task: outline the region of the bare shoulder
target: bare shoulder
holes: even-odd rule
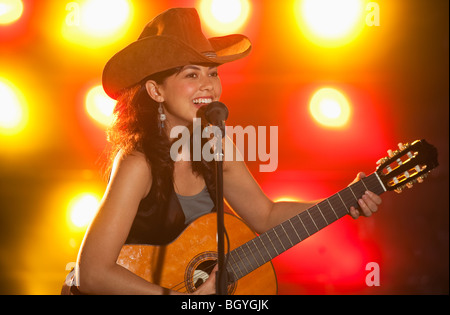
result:
[[[117,154],[113,164],[110,182],[131,187],[138,188],[142,191],[143,195],[147,194],[151,186],[152,179],[151,172],[151,168],[146,158],[144,153],[137,151],[133,151],[127,155],[122,151]]]
[[[146,159],[145,154],[141,152],[135,150],[130,153],[127,154],[122,151],[119,151],[115,158],[113,168],[113,173],[115,168],[122,167],[128,167],[137,168],[142,171],[149,170],[149,166]]]

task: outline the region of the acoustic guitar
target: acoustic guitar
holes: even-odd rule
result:
[[[436,148],[423,140],[404,145],[391,156],[382,159],[375,172],[277,226],[258,236],[237,217],[227,214],[224,219],[229,238],[229,251],[226,255],[226,269],[229,281],[228,293],[243,295],[249,294],[256,295],[277,294],[277,284],[275,272],[270,260],[337,220],[349,213],[349,207],[357,206],[357,202],[367,189],[379,195],[387,191],[400,191],[416,182],[422,182],[425,176],[438,165]],[[208,214],[199,218],[187,227],[175,241],[165,246],[135,245],[124,245],[121,251],[117,263],[150,282],[181,292],[193,292],[206,280],[217,261],[217,251],[216,233],[217,229],[216,214]]]

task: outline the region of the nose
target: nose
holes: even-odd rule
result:
[[[200,90],[212,90],[214,89],[214,85],[213,78],[206,74],[201,76],[200,85]]]

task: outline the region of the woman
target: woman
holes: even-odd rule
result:
[[[112,155],[114,159],[110,172],[109,183],[97,215],[89,228],[78,256],[77,290],[87,294],[180,294],[144,280],[116,263],[120,250],[124,244],[131,243],[160,245],[170,243],[196,218],[213,210],[215,190],[211,162],[174,161],[170,155],[171,142],[170,132],[173,126],[191,126],[199,108],[209,103],[220,99],[222,88],[217,69],[219,65],[245,57],[251,50],[251,43],[244,35],[233,35],[206,40],[201,30],[200,20],[195,9],[169,9],[157,17],[146,26],[139,39],[112,57],[104,69],[103,82],[105,91],[118,101],[115,111],[116,121],[108,137],[113,145]],[[223,168],[224,196],[230,206],[255,232],[261,233],[310,207],[313,203],[275,203],[266,197],[242,161],[225,161]],[[352,208],[348,211],[355,219],[361,214],[369,216],[376,211],[381,199],[374,193],[367,192],[359,202],[359,209]],[[215,294],[215,277],[213,272],[209,278],[194,294]],[[197,202],[195,210],[186,203],[183,196],[194,196]],[[355,180],[365,176],[360,173]]]

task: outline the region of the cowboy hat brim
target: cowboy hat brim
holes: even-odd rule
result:
[[[248,55],[251,49],[251,43],[247,36],[236,34],[226,36],[210,38],[209,41],[214,51],[206,54],[195,50],[195,49],[171,36],[152,36],[143,38],[132,43],[114,55],[107,63],[103,71],[102,81],[105,92],[113,99],[117,99],[123,89],[133,86],[152,74],[191,64],[215,64],[219,65],[240,59]]]

